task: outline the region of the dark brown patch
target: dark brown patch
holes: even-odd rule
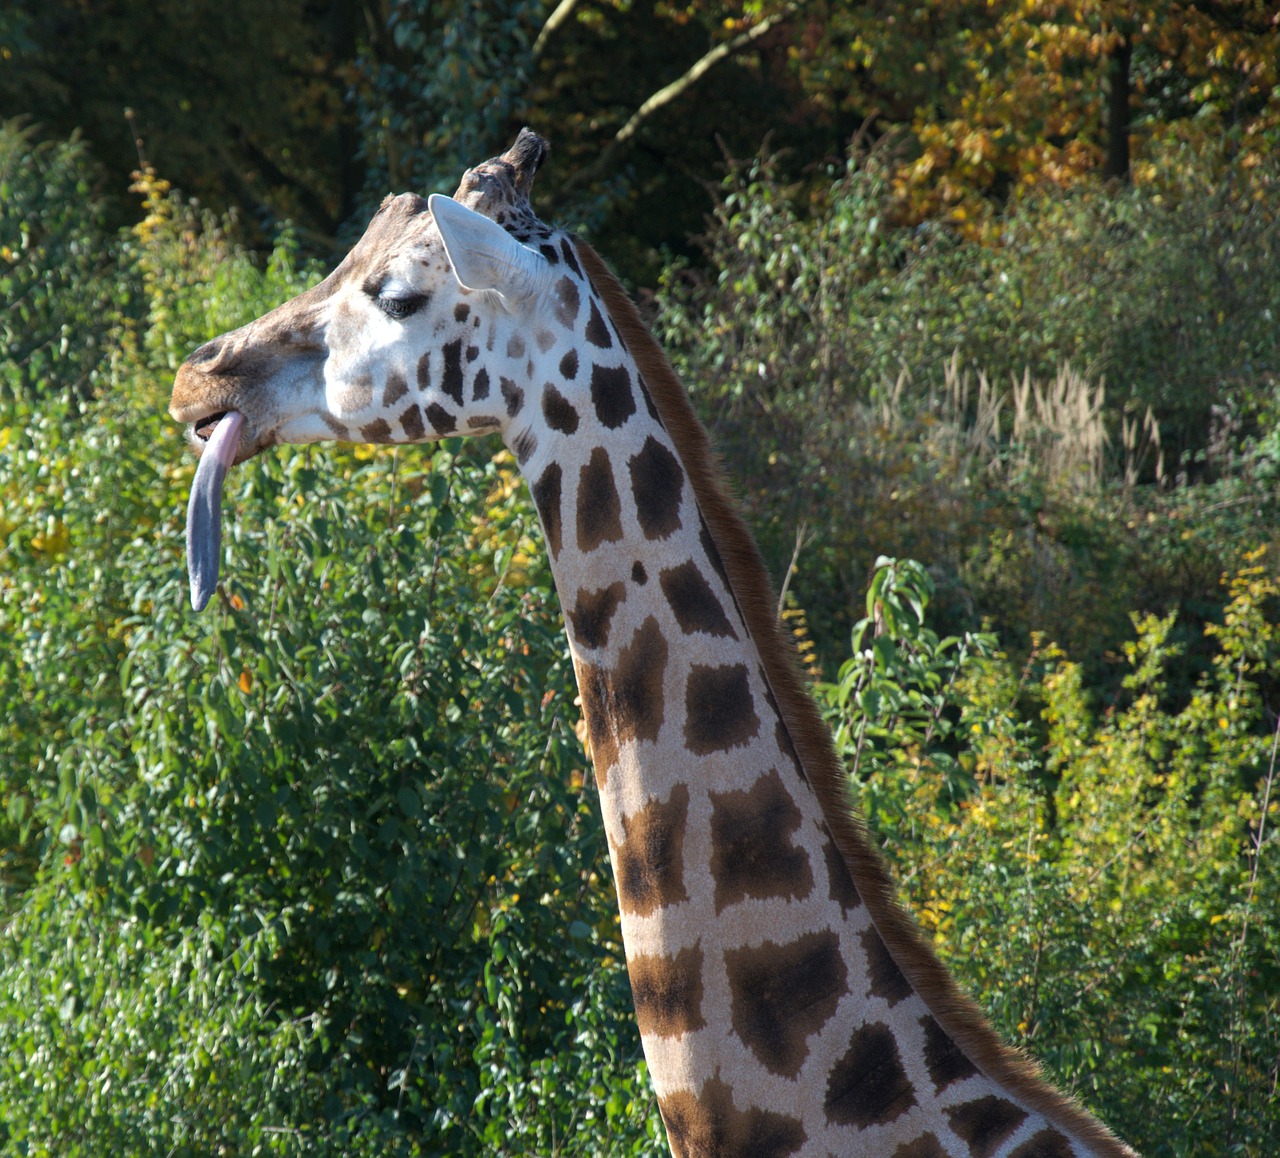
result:
[[[804,899],[813,889],[813,876],[806,851],[793,845],[792,836],[801,825],[802,815],[774,769],[757,780],[750,790],[710,793],[712,846],[710,872],[715,881],[715,903],[717,912],[748,897]]]
[[[808,777],[803,767],[782,716],[780,709],[769,682],[768,676],[762,666],[758,670],[769,710],[775,720],[775,740],[781,754],[789,759],[798,778],[803,782],[808,783]]]
[[[739,619],[745,626],[746,620],[742,613],[737,596],[729,582],[726,570],[718,548],[705,522],[699,517],[700,525],[699,538],[705,552],[714,569],[724,585],[733,603]]]
[[[582,271],[577,261],[570,243],[566,238],[561,243],[561,249],[566,263],[576,276],[582,277]]]
[[[721,557],[717,546],[705,522],[701,522],[699,535],[700,541],[708,558],[726,590],[732,595],[732,589]]]
[[[579,366],[579,360],[577,350],[571,349],[563,355],[560,364],[560,373],[565,379],[570,381],[577,377]]]
[[[694,664],[691,668],[686,687],[686,708],[685,741],[690,751],[697,755],[705,755],[714,751],[724,751],[745,744],[758,733],[760,721],[755,712],[745,664],[711,666]]]
[[[679,528],[684,472],[674,454],[654,437],[649,436],[641,450],[628,461],[633,494],[639,523],[648,539],[663,539]]]
[[[412,441],[421,441],[425,436],[425,428],[422,413],[416,402],[401,414],[399,420],[407,438]]]
[[[555,247],[549,244],[543,244],[539,246],[539,251],[549,264],[554,265],[559,265],[559,254]],[[560,279],[564,281],[569,279]]]
[[[683,880],[683,850],[689,795],[687,785],[676,785],[666,803],[651,801],[640,811],[622,820],[624,840],[620,846],[611,844],[620,906],[623,912],[643,917],[650,916],[658,907],[681,903],[689,899]]]
[[[453,313],[456,322],[461,323],[466,321],[470,313],[470,307],[468,303],[462,302],[455,304]]]
[[[845,914],[862,905],[862,899],[854,883],[846,861],[829,834],[824,841],[823,848],[829,883],[829,898],[840,905]]]
[[[562,470],[559,463],[550,463],[531,489],[553,560],[557,558],[561,548],[561,528]]]
[[[326,410],[323,410],[320,415],[322,420],[331,432],[340,440],[349,440],[350,436],[350,432],[349,427]]]
[[[625,598],[626,590],[624,582],[618,581],[605,588],[596,591],[578,590],[574,608],[567,610],[567,616],[573,628],[575,639],[581,646],[594,649],[606,646],[611,620],[618,607]]]
[[[478,346],[472,345],[468,345],[466,352],[466,359],[468,363],[476,361],[480,354],[480,350]]]
[[[824,1109],[829,1123],[856,1126],[862,1128],[890,1123],[916,1104],[914,1090],[904,1069],[892,1031],[883,1022],[860,1025],[854,1032],[849,1049],[831,1070],[824,1102]]]
[[[428,349],[419,359],[417,364],[416,373],[417,381],[420,389],[425,391],[430,388],[430,363],[431,353]]]
[[[642,563],[638,561],[633,564],[631,576],[633,582],[642,587],[647,581],[647,573]]]
[[[621,540],[623,535],[620,519],[621,508],[608,455],[603,448],[597,447],[593,451],[589,461],[581,468],[577,499],[577,533],[579,550],[589,553],[605,541],[615,542]]]
[[[542,408],[545,420],[552,429],[571,435],[578,429],[579,421],[578,413],[571,403],[550,382],[543,387]]]
[[[389,375],[385,384],[382,401],[384,408],[390,408],[400,399],[408,394],[408,385],[403,375],[393,370]]]
[[[954,1132],[968,1144],[972,1158],[990,1158],[1027,1117],[1026,1113],[1010,1101],[995,1095],[990,1095],[945,1110]]]
[[[1072,1158],[1075,1152],[1068,1138],[1051,1127],[1040,1131],[1010,1153],[1008,1158]]]
[[[599,783],[602,789],[609,769],[615,763],[619,746],[629,739],[656,741],[664,719],[663,685],[668,655],[667,643],[655,618],[650,616],[638,628],[629,644],[621,650],[614,670],[582,662],[579,666],[579,686]]]
[[[537,449],[537,437],[532,429],[525,429],[514,440],[513,447],[516,453],[518,463],[523,466]]]
[[[613,341],[594,297],[589,301],[590,315],[585,331],[587,341],[598,348],[607,349],[612,347]]]
[[[701,1012],[703,955],[700,947],[695,946],[678,952],[674,958],[658,955],[638,955],[628,958],[627,965],[631,983],[637,1021],[642,1035],[671,1037],[702,1028],[706,1023]]]
[[[885,999],[891,1007],[912,994],[911,986],[890,954],[879,932],[872,926],[862,931],[860,936],[867,961],[871,994]]]
[[[661,427],[665,429],[665,425],[662,420],[655,406],[644,378],[642,374],[637,373],[637,384],[646,405],[647,410],[651,418]]]
[[[500,376],[500,390],[505,403],[507,415],[512,418],[518,415],[523,405],[524,397],[524,391],[508,378]]]
[[[508,341],[506,353],[509,358],[516,359],[523,357],[526,350],[526,344],[524,338],[521,334],[517,333],[511,336]]]
[[[630,385],[631,375],[626,366],[606,367],[597,365],[592,367],[591,380],[591,395],[599,421],[610,430],[620,428],[635,412],[636,408]]]
[[[360,428],[360,433],[363,440],[370,443],[383,443],[389,441],[391,429],[388,423],[380,418]]]
[[[780,945],[766,941],[760,947],[724,951],[724,956],[731,995],[732,1025],[739,1038],[771,1072],[794,1079],[808,1055],[807,1038],[820,1030],[833,1015],[841,997],[847,993],[847,969],[840,955],[839,938],[834,932],[809,933],[788,944]]]
[[[582,661],[575,657],[574,663],[583,713],[587,728],[591,756],[599,790],[604,790],[609,770],[617,762],[618,742],[609,716],[610,688],[607,668]]]
[[[734,1104],[731,1087],[716,1077],[707,1080],[699,1094],[683,1089],[658,1100],[674,1158],[787,1158],[801,1149],[808,1139],[802,1123],[797,1119],[755,1106],[740,1111]]]
[[[650,615],[637,630],[630,644],[621,651],[612,679],[612,714],[620,739],[657,740],[664,717],[663,683],[668,655],[668,645],[657,620]]]
[[[571,329],[576,321],[580,307],[580,297],[577,283],[569,276],[563,276],[556,282],[554,314],[557,320],[563,327]]]
[[[497,429],[501,424],[500,420],[495,416],[487,415],[474,415],[467,418],[466,425],[468,429],[475,431]]]
[[[535,331],[534,340],[540,352],[545,353],[555,344],[556,338],[555,334],[551,330],[539,328]]]
[[[699,632],[714,636],[738,638],[721,605],[702,573],[691,560],[680,565],[661,571],[659,577],[660,584],[678,624],[686,635]]]
[[[487,369],[482,367],[477,371],[473,383],[473,401],[481,401],[488,398],[490,386],[490,377]]]
[[[442,352],[444,359],[444,369],[441,387],[444,393],[461,406],[463,399],[462,339],[456,339],[442,346]]]
[[[801,764],[784,722],[779,718],[775,726],[775,741],[781,753],[788,756],[799,779],[807,783],[808,777]]]
[[[920,1019],[925,1041],[925,1062],[936,1092],[939,1093],[950,1084],[969,1077],[978,1072],[975,1066],[954,1041],[942,1028],[932,1016],[926,1015]]]
[[[947,1153],[935,1134],[929,1132],[910,1142],[903,1143],[894,1150],[890,1158],[949,1158]]]
[[[426,409],[426,418],[437,434],[444,435],[453,433],[456,429],[456,421],[454,416],[437,403],[431,402]]]

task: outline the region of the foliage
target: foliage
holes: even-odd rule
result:
[[[506,0],[499,4],[457,0],[438,5],[421,0],[404,0],[390,7],[384,32],[370,44],[358,62],[362,83],[357,91],[362,142],[373,188],[452,190],[464,170],[505,147],[516,100],[527,85],[533,64],[532,44],[544,5],[540,0]]]
[[[0,1034],[0,1145],[27,1154],[662,1153],[664,1143],[640,1059],[597,811],[575,735],[574,686],[532,508],[508,456],[450,441],[433,452],[276,451],[232,472],[220,596],[199,621],[185,609],[179,506],[192,474],[163,411],[173,367],[197,344],[295,293],[317,275],[288,231],[260,263],[235,244],[235,224],[181,201],[148,165],[136,176],[144,220],[123,238],[107,234],[86,149],[8,126],[0,136],[1,230],[5,350],[0,369]],[[768,158],[730,174],[708,244],[716,279],[682,266],[664,284],[659,327],[728,454],[770,557],[797,563],[786,619],[827,657],[856,620],[855,653],[830,690],[864,804],[939,948],[1001,1023],[1152,1154],[1274,1150],[1277,962],[1274,754],[1274,583],[1244,556],[1277,522],[1274,166],[1247,169],[1188,146],[1130,193],[1093,187],[1015,200],[987,246],[939,223],[901,228],[900,155],[873,151],[817,186],[795,184]],[[466,109],[463,88],[441,95],[458,116],[400,156],[426,179],[520,103],[501,70],[533,29],[458,7],[458,74],[493,83],[494,109]],[[609,78],[614,122],[630,107],[614,50],[644,42],[643,63],[662,55],[643,7],[586,6],[535,75],[574,110],[576,78]],[[706,46],[711,8],[657,5],[692,59]],[[428,66],[404,61],[361,92],[370,118]],[[36,52],[41,23],[0,16],[0,51]],[[425,54],[434,44],[433,10],[392,5]],[[652,122],[645,147],[694,132]],[[990,617],[1007,651],[968,629]],[[575,121],[580,156],[599,127]],[[885,551],[929,562],[875,566]]]
[[[559,160],[543,186],[570,219],[588,220],[629,275],[657,280],[662,246],[683,251],[707,208],[706,188],[724,154],[750,154],[767,138],[790,152],[785,167],[794,179],[809,181],[863,129],[903,142],[890,173],[895,217],[948,223],[969,235],[997,241],[1006,206],[1031,190],[1069,188],[1102,174],[1158,185],[1170,147],[1230,142],[1212,167],[1219,181],[1268,159],[1280,130],[1276,82],[1280,45],[1270,0],[1208,5],[1191,0],[1024,0],[891,0],[872,6],[787,0],[606,0],[584,5],[573,0],[331,0],[320,6],[297,0],[124,0],[100,10],[79,0],[10,0],[0,18],[0,117],[36,116],[55,139],[80,129],[109,175],[113,211],[124,220],[123,191],[141,145],[158,170],[217,211],[238,210],[241,228],[265,249],[282,221],[291,220],[318,252],[357,226],[387,190],[451,191],[463,168],[500,150],[525,121],[551,136]]]
[[[927,570],[918,561],[878,558],[866,596],[866,616],[853,628],[850,658],[842,665],[834,684],[819,686],[819,692],[838,713],[835,734],[836,745],[848,753],[850,776],[866,785],[879,780],[891,764],[887,745],[919,747],[942,752],[955,727],[949,715],[953,679],[977,658],[992,655],[997,642],[987,632],[940,638],[925,623],[925,614],[935,591]]]
[[[1280,373],[1275,280],[1266,272],[1280,257],[1280,226],[1269,208],[1270,168],[1225,190],[1201,186],[1194,161],[1162,190],[1112,194],[1100,188],[1025,200],[1008,212],[1002,246],[981,246],[939,226],[904,229],[893,224],[892,156],[876,149],[852,158],[810,217],[799,214],[784,178],[768,154],[729,173],[706,245],[714,278],[676,267],[660,294],[659,331],[738,476],[748,482],[743,498],[779,575],[801,527],[807,543],[794,584],[827,663],[852,620],[877,553],[927,558],[952,632],[991,617],[1007,645],[1025,647],[1031,629],[1047,630],[1095,668],[1128,628],[1128,610],[1160,611],[1188,599],[1197,615],[1218,603],[1217,575],[1256,542],[1254,526],[1274,524],[1274,474],[1245,460],[1248,436],[1271,425]],[[1213,485],[1188,495],[1179,488],[1208,476]]]
[[[6,0],[5,9],[21,34],[11,52],[4,52],[4,25],[0,22],[0,116],[37,117],[42,131],[55,139],[79,132],[110,177],[105,193],[114,221],[131,220],[135,206],[127,203],[127,178],[138,163],[141,149],[168,174],[178,176],[186,192],[222,209],[238,207],[247,226],[263,241],[282,219],[290,218],[328,234],[355,209],[350,166],[354,143],[343,107],[343,63],[350,60],[363,3],[336,0],[320,9],[301,0],[155,0],[99,6],[72,0]]]
[[[40,144],[30,126],[18,121],[0,122],[0,395],[27,396],[48,392],[51,387],[85,394],[93,371],[104,355],[112,322],[127,300],[128,287],[113,284],[109,245],[103,226],[101,201],[96,191],[97,174],[80,139]]]
[[[1277,89],[1280,42],[1272,5],[1262,0],[1219,6],[1184,0],[1031,0],[1019,1],[934,0],[931,4],[870,9],[834,4],[821,31],[813,29],[797,59],[809,91],[859,104],[909,136],[910,148],[894,171],[895,203],[912,221],[945,219],[971,236],[998,237],[1003,209],[1023,191],[1071,187],[1098,177],[1146,182],[1162,164],[1161,155],[1171,142],[1189,142],[1200,148],[1226,137],[1232,141],[1232,163],[1248,168],[1272,152],[1280,122]],[[829,83],[841,70],[851,81],[842,92]]]
[[[1178,648],[1170,638],[1175,617],[1136,616],[1122,701],[1100,716],[1093,711],[1079,665],[1045,642],[1020,670],[999,653],[954,653],[923,626],[928,587],[919,568],[887,560],[877,574],[879,633],[873,645],[886,662],[867,663],[825,691],[839,740],[859,770],[854,786],[903,883],[903,893],[950,967],[983,1002],[1006,1036],[1029,1045],[1059,1083],[1075,1089],[1144,1154],[1270,1154],[1280,1142],[1275,1075],[1280,984],[1280,911],[1273,902],[1280,884],[1275,711],[1263,698],[1277,665],[1279,584],[1256,558],[1228,579],[1224,619],[1206,629],[1216,648],[1212,664],[1187,701],[1172,702],[1166,674]],[[933,703],[940,684],[955,726],[949,735],[909,726],[883,732],[875,727],[881,702]]]
[[[0,1116],[6,1145],[33,1154],[268,1152],[286,1154],[654,1152],[661,1132],[640,1059],[599,818],[577,736],[572,677],[533,511],[506,452],[449,442],[431,454],[301,450],[254,459],[228,480],[224,582],[213,610],[198,620],[185,605],[180,502],[192,475],[163,409],[173,360],[200,339],[295,291],[305,278],[285,240],[263,270],[145,176],[150,215],[129,247],[149,302],[139,327],[122,331],[109,387],[92,400],[7,401],[0,426],[0,701],[13,706],[0,725],[2,940],[0,944]]]

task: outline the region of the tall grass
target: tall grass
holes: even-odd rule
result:
[[[1048,487],[1095,491],[1109,479],[1120,478],[1128,488],[1149,479],[1163,484],[1165,472],[1159,425],[1150,406],[1140,416],[1108,409],[1105,379],[1093,381],[1064,361],[1052,379],[1034,378],[1029,368],[1002,388],[983,370],[963,367],[958,352],[945,365],[942,384],[917,390],[906,368],[878,394],[873,408],[854,408],[897,437],[908,436],[918,429],[921,412],[933,416],[931,439],[943,458],[951,458],[962,477],[989,476],[1007,482],[1038,476]]]

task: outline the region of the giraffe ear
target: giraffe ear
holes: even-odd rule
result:
[[[466,290],[494,290],[511,304],[525,301],[547,286],[551,279],[551,268],[545,257],[519,242],[498,224],[447,196],[433,193],[428,200],[458,282]]]

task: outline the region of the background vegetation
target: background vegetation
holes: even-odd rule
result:
[[[857,796],[928,933],[998,1025],[1148,1155],[1269,1155],[1280,1150],[1280,786],[1276,785],[1278,380],[1278,36],[1268,5],[1074,4],[972,5],[507,3],[19,4],[0,12],[1,113],[0,210],[0,1151],[36,1155],[661,1153],[664,1145],[634,1030],[603,838],[581,748],[572,679],[533,507],[499,445],[448,441],[432,450],[297,449],[254,459],[229,480],[223,589],[199,621],[186,610],[181,520],[192,468],[163,410],[174,368],[190,349],[311,283],[388,186],[446,189],[527,120],[554,139],[541,199],[547,217],[578,222],[630,276],[726,455],[847,758]]]

